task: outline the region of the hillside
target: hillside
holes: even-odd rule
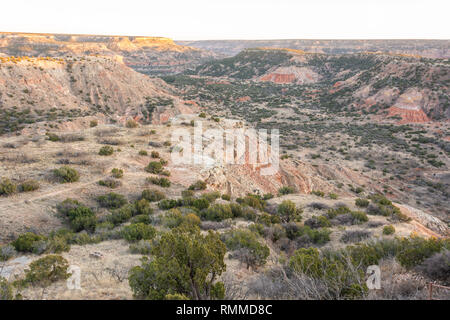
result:
[[[124,57],[124,63],[137,71],[148,74],[165,74],[183,71],[188,66],[194,66],[211,59],[218,55],[206,51],[190,47],[178,45],[168,38],[158,37],[111,36],[83,35],[48,34],[10,33],[0,33],[0,52],[10,56],[25,56],[42,57],[47,56],[58,57],[70,55],[98,55],[109,56],[120,55]]]
[[[4,133],[19,130],[38,122],[45,122],[56,125],[62,121],[72,120],[79,117],[97,116],[106,121],[116,121],[123,122],[127,119],[134,119],[144,122],[160,121],[159,115],[169,108],[175,109],[188,108],[170,93],[171,87],[158,79],[153,79],[134,71],[121,62],[122,57],[107,57],[79,56],[59,58],[0,57],[0,132]]]
[[[203,64],[192,71],[188,71],[184,73],[213,77],[223,77],[241,80],[269,81],[280,84],[317,84],[320,97],[320,105],[335,111],[356,110],[400,117],[404,123],[413,122],[425,122],[429,120],[450,119],[449,96],[450,65],[448,59],[429,59],[413,57],[406,55],[366,53],[345,55],[332,55],[308,53],[299,50],[283,49],[261,48],[245,50],[233,57],[217,60]]]

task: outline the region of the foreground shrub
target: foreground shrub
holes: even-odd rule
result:
[[[170,232],[163,234],[160,240],[152,249],[152,260],[143,257],[141,266],[137,266],[131,269],[129,274],[129,284],[135,296],[139,298],[159,300],[169,298],[174,295],[183,295],[188,298],[196,300],[223,299],[225,291],[223,283],[215,281],[225,270],[224,256],[227,249],[217,234],[210,231],[207,235],[201,235],[199,228],[175,228]]]
[[[430,257],[434,254],[440,252],[444,248],[450,248],[450,240],[441,240],[434,238],[425,239],[418,237],[413,237],[411,238],[401,238],[400,243],[401,249],[397,255],[397,259],[401,265],[407,268],[411,268],[420,264],[425,260]]]
[[[117,209],[123,206],[128,202],[124,196],[123,195],[111,192],[107,194],[97,197],[97,201],[99,202],[100,206],[112,209]]]
[[[4,278],[2,277],[0,277],[0,301],[13,300],[14,298],[12,285]]]
[[[71,275],[67,271],[69,265],[67,260],[61,256],[57,255],[49,255],[35,261],[30,264],[29,269],[25,270],[25,277],[23,283],[26,285],[30,284],[35,285],[47,286],[53,283],[58,281],[67,279]]]
[[[13,194],[16,193],[17,189],[17,187],[11,180],[7,178],[3,178],[0,182],[0,196],[5,195],[3,196],[8,196]]]
[[[158,203],[158,207],[163,210],[168,210],[174,208],[178,206],[178,201],[173,199],[163,199]]]
[[[122,237],[129,242],[134,242],[142,240],[150,240],[154,238],[156,234],[156,229],[150,225],[149,225],[142,223],[135,223],[137,224],[133,224],[123,227],[123,228],[121,232]]]
[[[29,180],[22,182],[19,186],[19,188],[18,188],[20,192],[31,192],[39,189],[40,185],[39,184],[36,180]]]
[[[8,244],[9,245],[0,246],[0,261],[6,261],[15,256],[17,252],[13,245]]]
[[[69,183],[76,182],[79,180],[80,176],[77,170],[74,169],[68,166],[64,166],[62,167],[53,171],[54,175],[59,181],[61,183]]]
[[[233,257],[246,264],[248,270],[250,267],[255,268],[261,266],[265,264],[270,252],[269,248],[265,245],[260,243],[257,238],[255,234],[249,230],[242,229],[238,229],[225,233],[222,238],[228,249],[234,251],[232,257]]]

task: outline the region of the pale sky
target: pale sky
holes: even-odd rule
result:
[[[7,0],[0,4],[0,31],[122,35],[162,36],[181,40],[229,39],[450,39],[450,1],[446,0],[249,0],[176,0],[152,1],[78,0],[74,1],[48,0],[29,1],[21,0]]]

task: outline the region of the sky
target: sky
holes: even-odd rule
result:
[[[161,36],[179,40],[237,39],[450,39],[450,1],[446,0],[219,0],[183,0],[145,1],[85,0],[69,1],[43,0],[35,1],[16,0],[2,2],[0,9],[0,31],[7,32],[57,33],[123,35]]]

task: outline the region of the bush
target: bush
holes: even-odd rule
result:
[[[205,220],[216,221],[220,221],[233,218],[233,214],[230,205],[226,204],[214,204],[214,205],[204,210],[200,213],[201,218]]]
[[[246,264],[247,269],[250,267],[255,268],[261,266],[265,264],[270,252],[269,248],[265,245],[260,243],[254,233],[248,230],[242,229],[237,229],[224,234],[222,238],[228,249],[235,251],[233,256],[242,262]]]
[[[163,218],[163,224],[167,227],[172,229],[173,228],[178,227],[182,225],[191,226],[200,226],[201,222],[199,217],[197,215],[190,213],[186,215],[183,215],[180,210],[176,209],[172,209],[167,212]]]
[[[310,192],[312,193],[311,194],[321,197],[324,197],[325,195],[326,194],[322,191],[318,190],[314,190]]]
[[[149,215],[153,213],[153,209],[150,205],[150,203],[148,200],[144,199],[140,199],[135,202],[133,206],[134,207],[133,214],[136,215]]]
[[[128,201],[126,199],[123,195],[111,192],[111,193],[106,194],[98,197],[97,200],[99,202],[100,206],[112,209],[116,209],[121,207],[125,205]]]
[[[9,245],[0,246],[0,261],[6,261],[15,256],[16,255],[16,251],[14,247],[15,246]]]
[[[223,194],[221,197],[222,199],[226,201],[230,201],[231,200],[231,196],[228,194]]]
[[[19,186],[19,188],[18,188],[20,192],[31,192],[39,189],[40,186],[38,182],[34,180],[29,180],[22,182]]]
[[[157,300],[164,299],[170,295],[179,294],[195,300],[224,299],[224,293],[223,284],[215,281],[225,270],[224,256],[226,252],[226,247],[221,241],[218,235],[210,231],[207,235],[202,235],[198,228],[176,228],[162,235],[160,239],[152,249],[152,259],[142,259],[142,265],[131,269],[129,275],[129,284],[136,298]]]
[[[181,193],[182,198],[192,198],[194,195],[195,194],[194,191],[190,190],[183,190]]]
[[[134,242],[142,240],[150,240],[154,238],[156,234],[156,229],[150,225],[149,225],[142,223],[135,223],[137,224],[133,224],[123,227],[123,228],[121,232],[122,237],[129,242]]]
[[[160,156],[159,152],[155,151],[152,151],[151,153],[151,157],[154,158],[159,158]]]
[[[16,250],[20,252],[29,252],[29,253],[33,252],[34,245],[38,242],[46,239],[44,238],[46,237],[29,232],[26,232],[28,233],[21,234],[16,240],[11,243],[12,245],[15,249]]]
[[[277,213],[279,216],[282,222],[299,221],[301,221],[301,216],[302,210],[296,207],[294,203],[293,202],[289,200],[285,200],[278,206]]]
[[[329,220],[324,216],[320,216],[316,217],[312,217],[304,222],[304,226],[308,226],[313,229],[328,227],[331,227],[331,224]]]
[[[364,212],[358,211],[353,211],[350,213],[353,219],[353,224],[360,224],[368,221],[368,217],[367,216]]]
[[[145,167],[145,171],[146,171],[153,174],[158,174],[162,172],[163,170],[163,166],[161,163],[161,162],[156,161],[152,161]]]
[[[121,182],[117,180],[111,179],[107,179],[98,181],[99,186],[104,186],[109,188],[114,189],[120,186],[121,184]]]
[[[170,187],[171,183],[168,179],[163,177],[161,178],[154,177],[150,177],[146,179],[147,181],[152,183],[153,184],[158,185],[164,188],[166,188]]]
[[[8,196],[13,194],[17,191],[17,187],[10,179],[6,178],[5,178],[0,181],[0,197],[1,195]]]
[[[178,201],[173,199],[164,199],[159,202],[158,207],[163,210],[168,210],[174,208],[178,206]]]
[[[284,195],[291,194],[295,192],[295,189],[293,187],[287,186],[285,186],[281,188],[278,191],[279,195]]]
[[[128,206],[125,206],[113,212],[112,213],[111,215],[107,216],[107,221],[115,226],[119,225],[129,220],[133,216],[133,212],[132,208]]]
[[[416,269],[421,272],[431,279],[436,280],[443,281],[446,286],[450,284],[450,250],[445,250],[440,253],[436,253],[431,256],[423,261]]]
[[[359,242],[370,237],[371,236],[371,232],[363,230],[348,230],[350,231],[345,231],[341,238],[341,241],[345,243],[352,242]]]
[[[357,198],[355,201],[355,205],[359,207],[367,207],[369,204],[369,200],[365,199]]]
[[[98,121],[96,120],[91,120],[90,123],[90,127],[92,128],[97,126],[98,125]]]
[[[205,190],[207,186],[206,182],[201,180],[198,180],[193,184],[189,186],[188,190],[192,190],[196,191],[199,190]]]
[[[49,255],[35,261],[30,264],[29,269],[25,270],[25,277],[23,281],[24,285],[30,284],[34,285],[38,284],[43,286],[47,286],[55,282],[62,280],[66,280],[71,275],[67,271],[69,266],[68,261],[61,256],[57,255]]]
[[[148,154],[149,153],[145,150],[140,150],[138,154],[142,156],[147,156]]]
[[[450,247],[449,240],[441,240],[434,238],[425,239],[417,237],[413,237],[411,238],[402,238],[400,241],[400,245],[401,249],[397,255],[397,259],[401,265],[409,269],[422,263],[422,262],[436,253],[440,252],[444,245],[448,248]]]
[[[113,147],[109,146],[105,146],[101,147],[98,154],[104,156],[108,156],[113,154],[114,152],[114,151]]]
[[[391,235],[395,233],[395,229],[394,226],[390,225],[388,225],[383,228],[383,234],[386,235]]]
[[[0,301],[12,300],[14,299],[13,290],[13,286],[10,284],[8,282],[5,278],[1,277],[0,278]]]
[[[112,176],[117,179],[118,179],[122,178],[124,173],[122,169],[115,168],[114,167],[111,171]]]
[[[77,170],[67,166],[63,166],[63,167],[54,170],[53,172],[55,176],[59,181],[61,183],[69,183],[76,182],[79,180],[80,176]]]
[[[134,254],[148,255],[151,253],[152,245],[151,241],[145,240],[141,240],[136,243],[132,243],[130,246],[130,252]]]
[[[126,125],[127,128],[136,128],[138,127],[138,123],[134,120],[130,119],[131,120],[127,120]]]
[[[97,221],[95,214],[91,209],[87,207],[75,200],[71,199],[67,199],[60,203],[57,207],[58,212],[66,217],[70,222],[72,228],[76,233],[83,230],[94,231]]]
[[[152,189],[146,189],[142,191],[141,198],[146,200],[150,202],[154,202],[159,201],[165,199],[165,194],[158,190]]]

